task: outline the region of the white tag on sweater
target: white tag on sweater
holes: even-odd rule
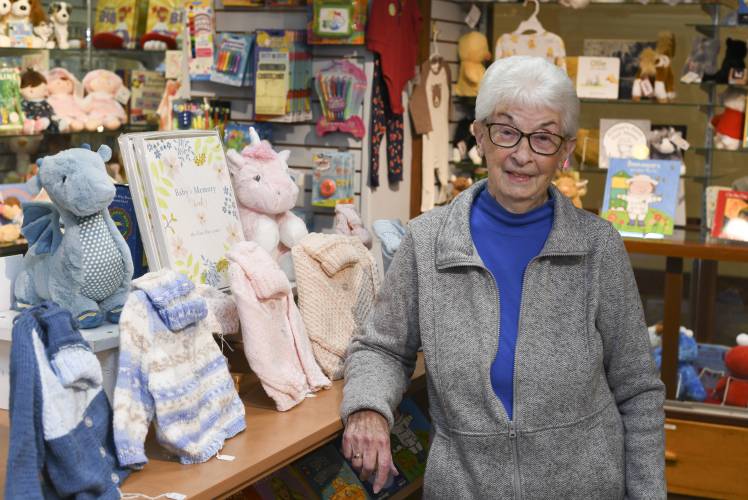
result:
[[[165,497],[170,499],[173,500],[184,500],[187,498],[186,495],[180,493],[174,492],[170,492],[165,494]]]
[[[219,460],[231,462],[231,461],[235,460],[235,456],[231,455],[225,455],[218,453],[217,452],[216,457]]]

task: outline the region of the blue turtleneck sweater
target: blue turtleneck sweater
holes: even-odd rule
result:
[[[515,355],[524,273],[529,261],[540,253],[550,232],[553,221],[553,200],[550,199],[543,205],[523,214],[515,214],[508,211],[491,196],[487,189],[483,189],[474,202],[470,217],[472,239],[480,257],[495,279],[499,294],[500,318],[498,351],[491,368],[490,376],[493,389],[505,409],[509,419],[513,419],[513,384]]]

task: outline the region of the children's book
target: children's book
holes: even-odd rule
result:
[[[20,83],[20,73],[17,67],[0,67],[0,133],[18,133],[22,130],[24,119],[23,111],[21,106]]]
[[[431,426],[414,401],[409,398],[404,398],[399,406],[394,425],[391,431],[391,444],[393,461],[400,472],[410,483],[424,476],[429,449]]]
[[[601,216],[612,223],[623,236],[653,238],[661,238],[673,233],[675,214],[677,205],[681,162],[669,160],[641,160],[614,158],[610,163],[607,176]]]
[[[123,42],[125,48],[134,48],[136,43],[137,34],[138,10],[138,4],[136,0],[98,0],[96,8],[96,16],[94,26],[94,34],[108,33],[112,33],[122,38]]]
[[[246,490],[245,489],[243,498],[248,499],[269,500],[304,500],[316,498],[315,492],[298,471],[292,467],[288,466],[273,473],[269,476],[259,481]]]
[[[656,40],[647,41],[624,39],[585,39],[583,47],[583,56],[606,57],[613,57],[620,60],[620,73],[618,99],[631,99],[631,95],[634,81],[639,68],[639,57],[642,51],[646,48],[650,48],[654,50],[656,46]]]
[[[731,190],[730,186],[708,186],[705,190],[706,216],[706,226],[710,231],[713,228],[718,197],[719,192],[723,190]]]
[[[365,488],[333,443],[330,443],[310,453],[293,463],[291,467],[298,471],[319,497],[324,500],[336,499],[348,499],[365,500],[369,498]]]
[[[619,87],[620,59],[613,57],[593,57],[579,56],[578,60],[576,80],[576,87],[578,98],[609,99],[617,99]]]
[[[744,191],[723,190],[718,192],[714,220],[711,235],[716,238],[738,241],[743,242],[748,242],[748,192]]]
[[[134,125],[144,125],[150,122],[154,123],[158,123],[157,111],[163,95],[166,82],[163,74],[154,71],[142,70],[133,70],[131,74],[130,85],[131,89],[130,110],[130,123]]]
[[[128,134],[120,136],[119,143],[123,161],[130,184],[138,222],[142,235],[150,270],[154,271],[166,267],[187,275],[193,282],[207,284],[220,289],[228,289],[226,252],[236,243],[244,239],[234,193],[221,140],[217,131],[172,131]]]
[[[604,169],[608,167],[609,158],[630,158],[643,159],[647,158],[649,153],[648,144],[648,138],[651,128],[651,122],[648,120],[600,119],[599,167]]]
[[[147,263],[146,261],[134,206],[129,186],[125,185],[117,184],[115,197],[108,208],[111,217],[115,225],[125,240],[130,250],[134,267],[133,280],[139,277],[147,272]]]

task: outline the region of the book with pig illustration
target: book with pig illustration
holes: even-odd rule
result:
[[[629,237],[662,238],[673,233],[675,214],[678,201],[678,191],[681,162],[668,160],[642,160],[611,158],[607,176],[601,216],[612,223],[622,236]]]

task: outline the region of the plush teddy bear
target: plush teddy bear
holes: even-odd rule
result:
[[[8,35],[8,17],[11,11],[11,0],[0,0],[0,47],[9,47],[12,45],[11,40]]]
[[[20,92],[23,98],[22,103],[22,108],[25,116],[23,128],[24,133],[29,134],[40,133],[46,131],[53,133],[59,132],[57,118],[52,107],[46,100],[48,93],[47,82],[44,76],[40,73],[32,69],[28,69],[21,75]]]
[[[292,282],[295,276],[290,249],[308,233],[306,226],[300,218],[291,212],[296,202],[298,194],[298,187],[289,173],[287,162],[290,153],[287,149],[279,153],[273,150],[268,143],[261,141],[255,130],[250,127],[250,144],[240,153],[232,149],[227,152],[227,157],[237,201],[244,234],[246,240],[255,242],[274,257]]]
[[[59,120],[60,130],[64,132],[78,132],[84,129],[88,117],[82,106],[82,86],[75,76],[66,69],[61,67],[57,67],[48,71],[47,76],[47,86],[49,94],[47,101],[52,107]]]
[[[698,401],[700,402],[705,400],[707,395],[703,385],[693,364],[696,360],[698,356],[698,346],[691,330],[681,327],[679,331],[678,370],[678,387],[676,399],[681,400]],[[653,353],[657,368],[661,370],[662,354],[662,346],[655,348]]]
[[[587,189],[588,179],[581,180],[579,176],[579,172],[573,171],[557,171],[553,181],[554,186],[565,196],[571,200],[573,205],[578,208],[583,208],[581,197],[587,194]]]
[[[715,73],[705,73],[702,81],[728,84],[731,70],[746,70],[745,59],[748,52],[748,46],[744,40],[739,40],[731,38],[726,39],[725,55],[719,70]]]
[[[714,129],[714,144],[717,149],[736,150],[739,148],[743,138],[743,131],[745,114],[746,98],[746,92],[742,89],[734,87],[728,87],[722,95],[722,99],[725,110],[712,118],[711,124]]]
[[[471,177],[461,176],[452,175],[449,180],[452,187],[448,200],[450,201],[473,184],[473,180]]]
[[[482,33],[475,31],[471,31],[461,36],[458,42],[458,51],[460,59],[459,75],[458,80],[454,88],[454,95],[473,97],[477,96],[479,85],[485,72],[484,62],[489,61],[492,57],[486,37]]]
[[[654,97],[659,103],[666,103],[671,101],[675,98],[674,85],[674,76],[671,63],[675,50],[675,35],[671,32],[659,32],[657,44],[655,49],[645,48],[640,55],[638,71],[632,87],[632,100],[638,101],[643,97]]]
[[[111,130],[117,129],[126,122],[127,116],[123,107],[115,97],[124,87],[122,79],[110,70],[97,69],[87,73],[83,80],[83,85],[87,94],[82,103],[82,108],[87,114],[85,128],[90,131],[97,131],[101,127]]]
[[[707,402],[717,404],[725,404],[744,408],[748,407],[748,334],[744,333],[738,335],[736,341],[737,345],[727,352],[724,359],[726,367],[729,371],[729,375],[722,377],[718,382],[714,390],[709,396]]]

